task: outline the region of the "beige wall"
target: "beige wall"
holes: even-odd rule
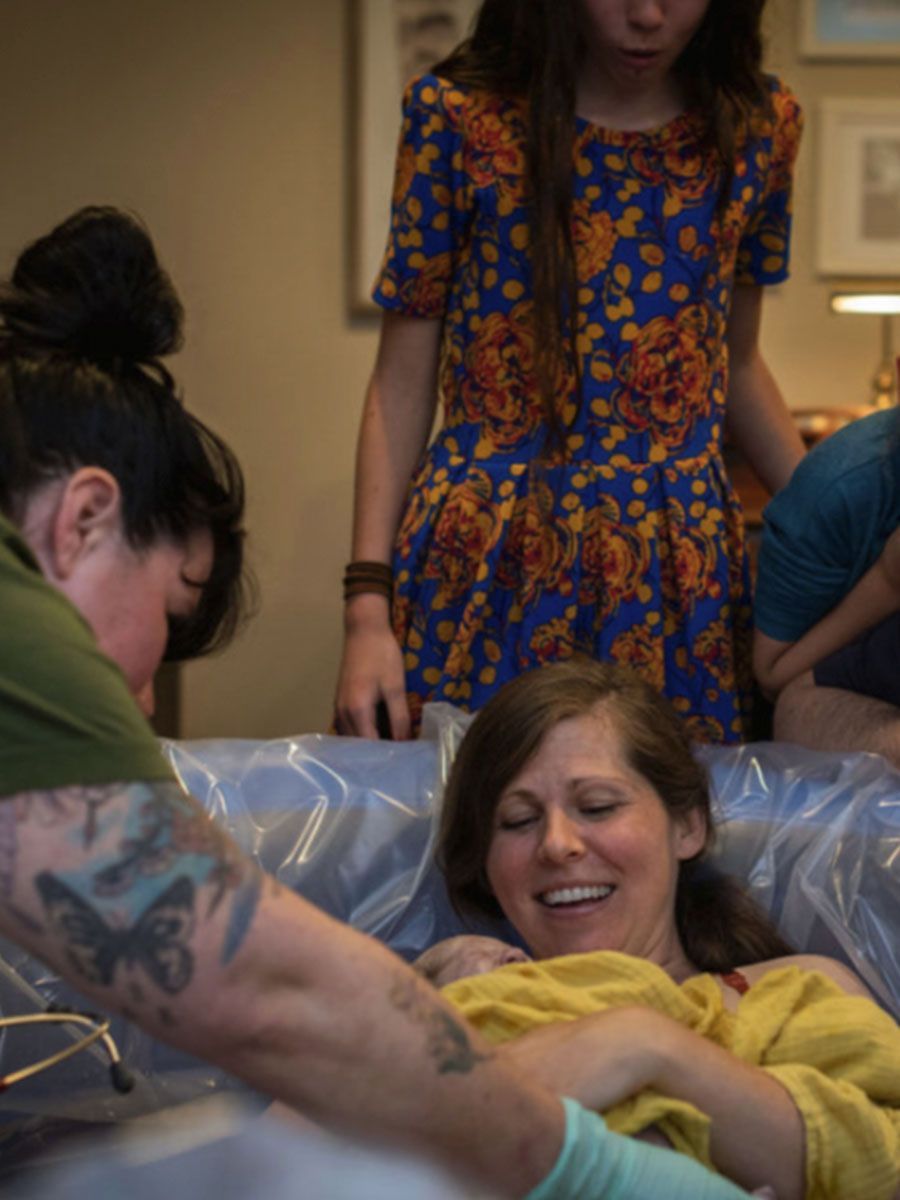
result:
[[[791,407],[862,404],[869,401],[869,384],[879,358],[880,332],[876,318],[832,315],[826,304],[836,281],[818,277],[815,273],[817,120],[817,103],[824,97],[886,97],[896,99],[900,110],[900,64],[871,61],[844,63],[802,60],[797,55],[797,29],[800,0],[770,0],[768,15],[769,62],[790,84],[805,107],[806,125],[796,179],[794,229],[790,281],[768,296],[763,327],[763,346]],[[900,285],[900,245],[892,272]]]
[[[340,573],[348,548],[353,443],[360,399],[375,347],[375,326],[346,316],[346,18],[342,0],[1,0],[0,146],[5,198],[0,208],[0,267],[5,273],[20,246],[83,203],[102,202],[132,207],[145,217],[188,309],[187,344],[173,365],[192,406],[235,446],[247,471],[252,555],[263,594],[260,617],[225,655],[185,670],[185,735],[263,737],[323,728],[328,719],[340,637]],[[832,318],[825,309],[829,285],[813,276],[813,169],[816,98],[822,95],[900,95],[900,65],[798,65],[794,49],[795,0],[773,0],[771,58],[801,95],[811,119],[799,169],[793,279],[768,301],[763,340],[771,363],[792,405],[860,403],[877,354],[877,327],[867,318]]]

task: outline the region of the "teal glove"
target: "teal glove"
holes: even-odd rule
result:
[[[748,1194],[721,1176],[712,1173],[686,1156],[611,1132],[600,1115],[585,1109],[572,1099],[563,1098],[566,1115],[565,1140],[557,1162],[548,1176],[524,1200],[661,1200],[747,1200]]]

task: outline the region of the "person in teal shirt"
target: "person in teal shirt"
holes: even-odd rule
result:
[[[766,506],[756,588],[754,665],[760,685],[776,700],[774,736],[815,748],[878,751],[900,765],[900,533],[900,417],[895,409],[875,412],[846,426],[816,447],[797,467],[788,485]]]

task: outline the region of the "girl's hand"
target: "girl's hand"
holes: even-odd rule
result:
[[[522,950],[493,937],[470,935],[463,935],[443,940],[425,952],[411,965],[436,987],[442,987],[458,979],[488,972],[509,963],[530,961],[529,956]]]
[[[384,596],[366,593],[351,598],[346,605],[344,647],[335,700],[335,726],[339,734],[375,738],[383,735],[376,720],[376,709],[381,701],[385,706],[390,727],[390,736],[395,740],[406,740],[410,735],[411,725],[405,690],[405,676],[401,651],[390,627],[388,603]]]
[[[501,1052],[516,1068],[557,1094],[573,1097],[584,1106],[599,1112],[605,1111],[649,1086],[657,1070],[657,1050],[668,1032],[669,1018],[651,1009],[626,1006],[571,1021],[559,1022],[536,1029],[502,1046]]]

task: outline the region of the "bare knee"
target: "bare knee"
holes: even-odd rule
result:
[[[804,745],[803,732],[808,729],[811,709],[815,708],[816,698],[816,686],[812,670],[799,676],[786,685],[776,698],[773,716],[773,735],[776,740],[796,742]]]
[[[881,754],[900,768],[900,708],[881,700],[841,689],[817,686],[811,671],[788,684],[777,699],[773,720],[773,734],[777,740],[791,742],[814,749],[840,751],[866,751]]]

